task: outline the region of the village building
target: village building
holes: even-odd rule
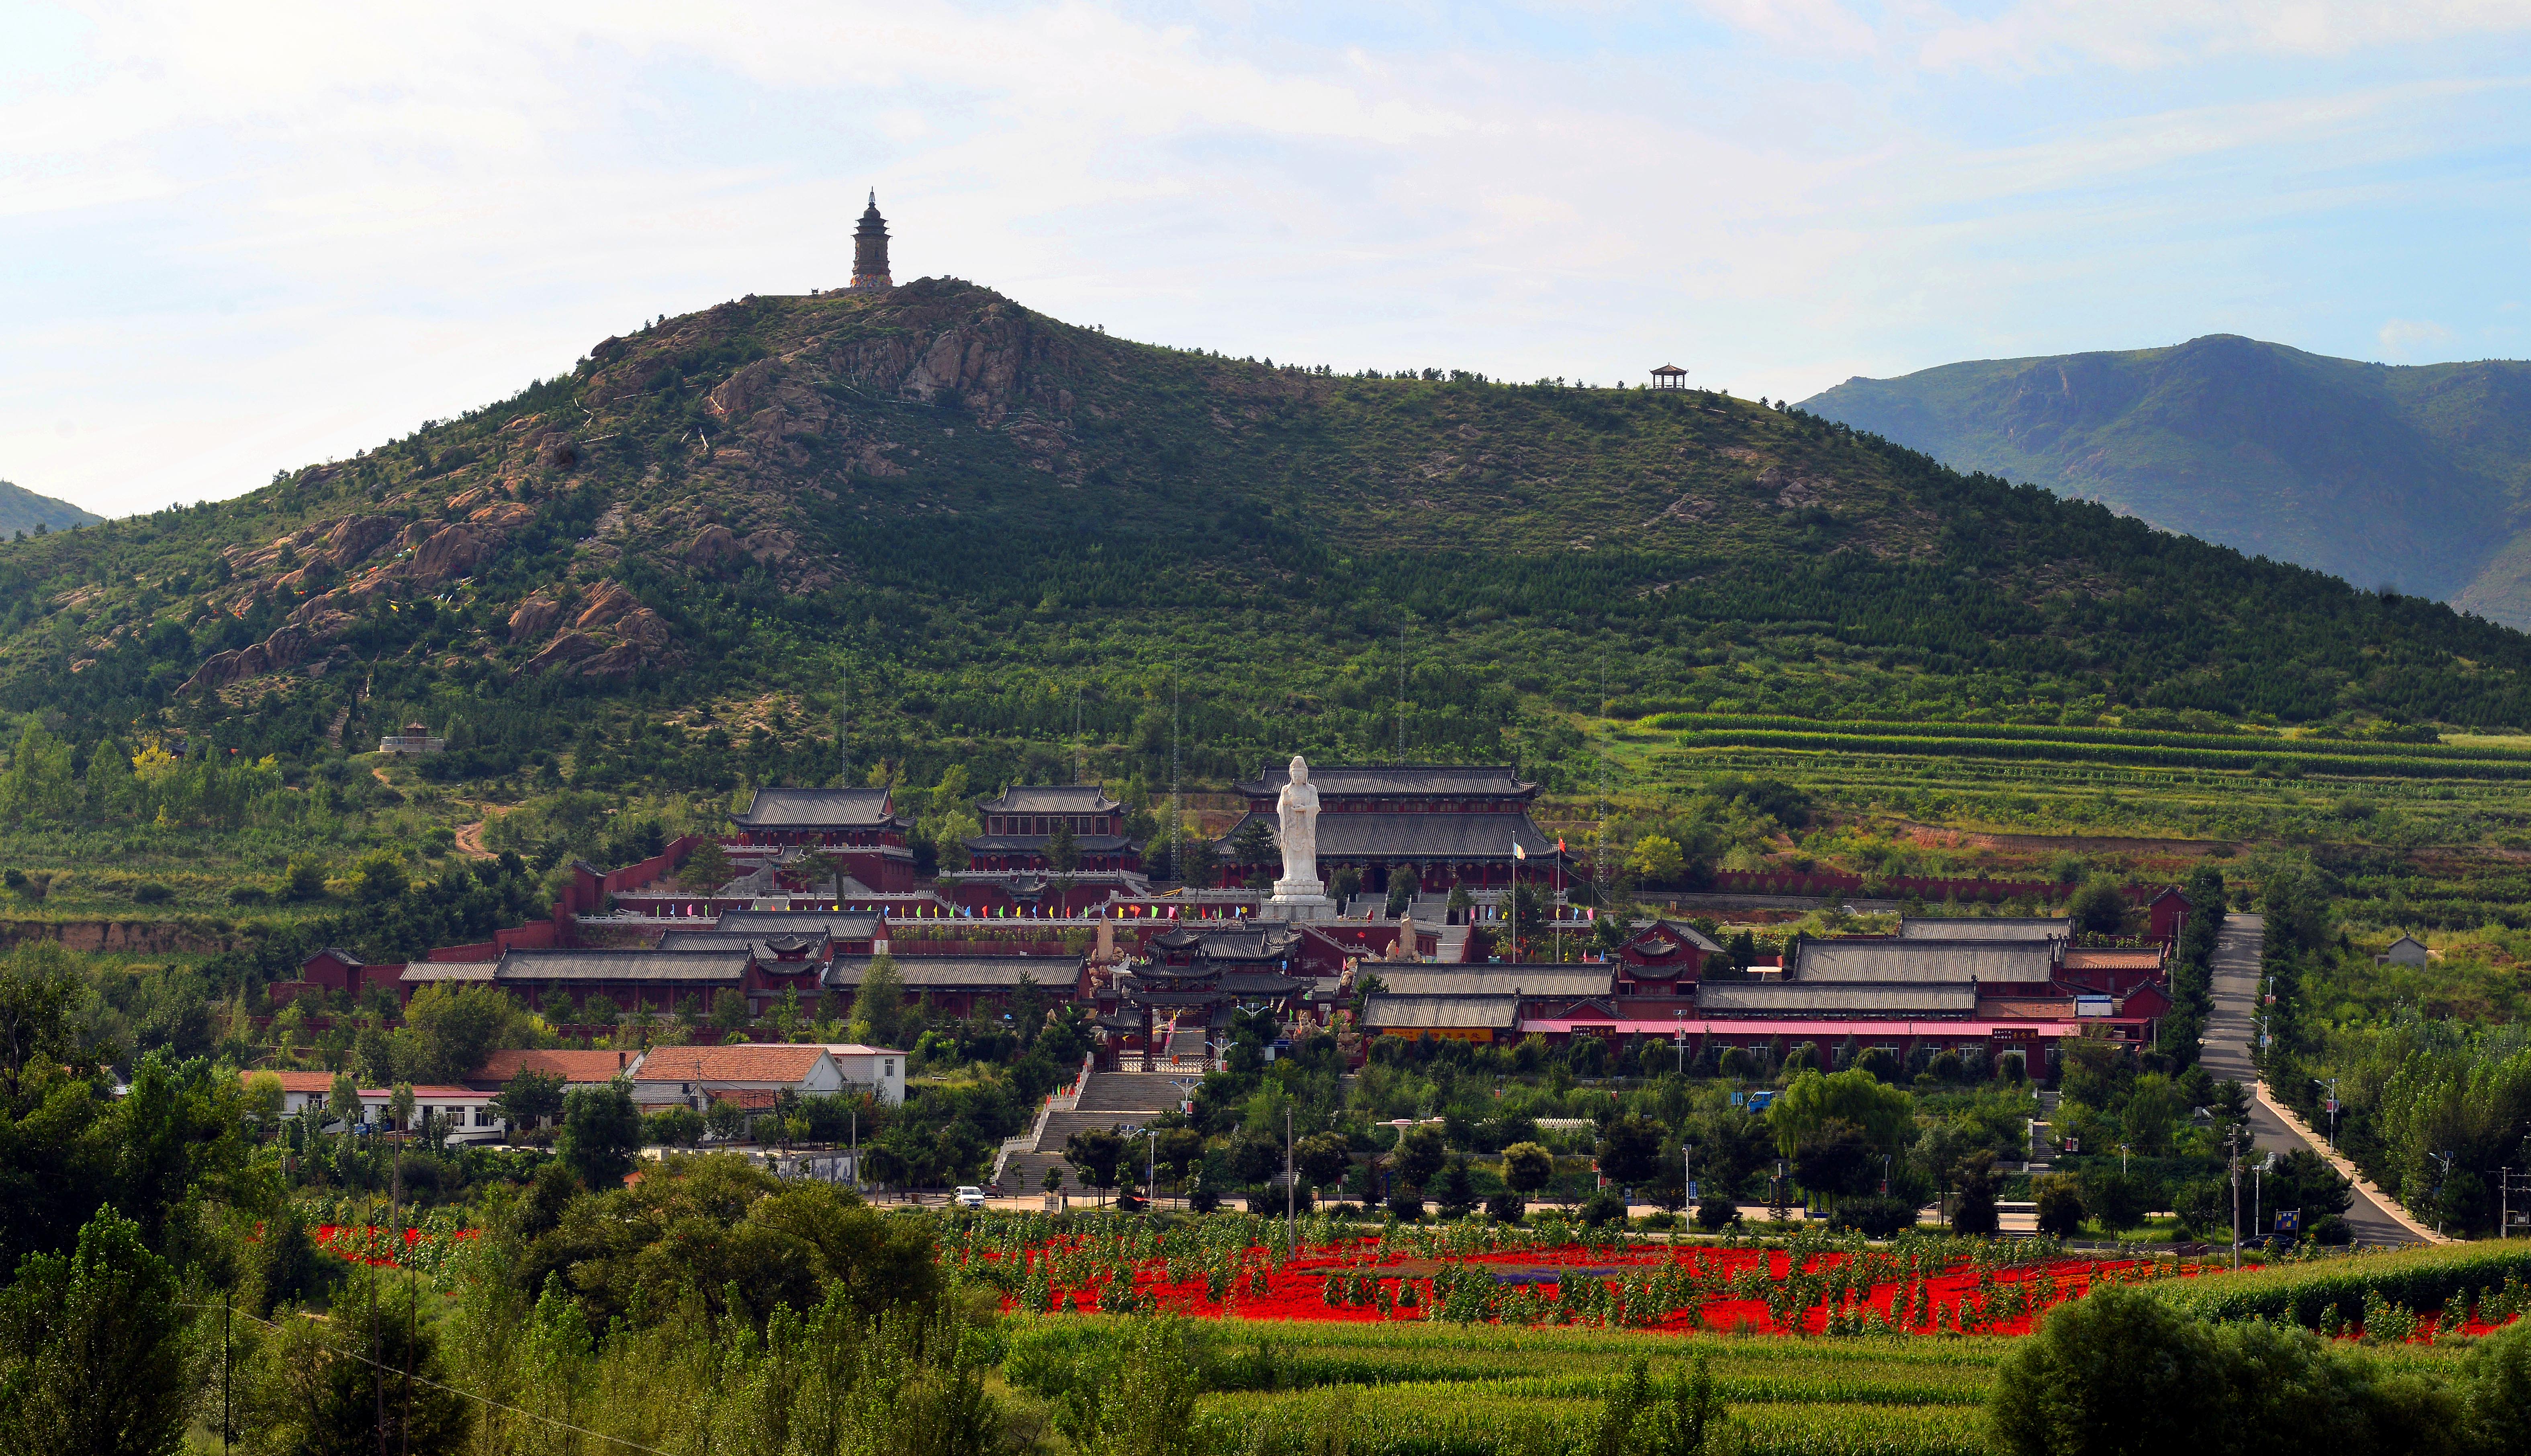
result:
[[[770,1109],[784,1091],[803,1096],[839,1095],[847,1091],[843,1072],[823,1045],[799,1043],[750,1043],[744,1044],[653,1047],[631,1074],[634,1102],[649,1111],[679,1105],[705,1112],[713,1101],[728,1101],[751,1113]]]
[[[2425,942],[2403,932],[2386,951],[2375,958],[2377,965],[2399,965],[2409,967],[2422,967],[2428,964],[2431,954]]]
[[[814,1001],[822,965],[808,954],[815,946],[798,946],[792,954],[762,957],[741,942],[697,949],[630,949],[508,950],[496,961],[409,964],[400,982],[406,1002],[426,985],[487,985],[506,990],[534,1009],[567,1006],[572,1020],[612,1020],[616,1015],[647,1011],[663,1016],[682,1012],[700,1015],[722,989],[743,993],[752,1014],[761,1015],[793,991]]]
[[[1503,888],[1518,880],[1536,884],[1551,898],[1560,894],[1564,870],[1562,847],[1535,824],[1529,810],[1540,786],[1522,781],[1505,765],[1313,765],[1308,772],[1322,808],[1316,822],[1316,865],[1322,880],[1351,869],[1366,892],[1385,894],[1400,877],[1419,892],[1446,893],[1451,887]],[[1236,885],[1276,868],[1277,799],[1288,778],[1288,767],[1277,767],[1235,787],[1249,802],[1248,813],[1213,846],[1220,885]]]
[[[908,823],[894,812],[891,791],[885,788],[761,788],[755,792],[747,809],[730,814],[736,855],[806,848],[818,851],[861,884],[888,894],[914,890],[914,853],[907,843]]]
[[[497,1142],[506,1137],[507,1130],[492,1106],[497,1092],[467,1086],[421,1085],[410,1088],[416,1102],[405,1132],[422,1133],[433,1116],[440,1117],[450,1142]],[[283,1089],[282,1116],[299,1116],[314,1108],[319,1116],[328,1110],[336,1074],[318,1071],[263,1071],[249,1069],[240,1071],[241,1086],[250,1086],[257,1076],[273,1076]],[[358,1088],[360,1109],[356,1126],[382,1130],[392,1123],[394,1088]]]
[[[905,1068],[909,1053],[900,1049],[874,1047],[858,1043],[819,1043],[837,1065],[847,1094],[866,1094],[884,1105],[901,1105],[905,1095]]]
[[[1022,995],[1032,991],[1049,1004],[1076,998],[1082,963],[1073,957],[999,954],[960,955],[914,954],[890,957],[909,1002],[920,1001],[934,1018],[964,1019],[975,1015],[1005,1015]],[[822,986],[848,1001],[857,995],[875,957],[838,955],[824,968]]]
[[[1015,786],[975,806],[981,832],[964,840],[971,871],[1060,873],[1083,871],[1141,871],[1143,847],[1124,834],[1124,806],[1096,785]],[[1059,835],[1071,838],[1072,861],[1066,866],[1053,863]]]
[[[495,1050],[486,1054],[485,1061],[461,1079],[469,1089],[497,1094],[524,1072],[534,1071],[561,1078],[566,1090],[605,1087],[619,1077],[629,1077],[638,1066],[642,1053],[619,1049],[524,1048]]]

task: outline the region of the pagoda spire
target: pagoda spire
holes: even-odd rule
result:
[[[878,292],[892,288],[888,255],[889,235],[883,218],[876,207],[874,187],[870,191],[868,206],[855,233],[855,257],[851,288],[856,291]]]

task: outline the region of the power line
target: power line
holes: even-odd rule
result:
[[[320,1341],[319,1345],[334,1355],[373,1367],[381,1372],[394,1372],[418,1382],[478,1402],[483,1406],[517,1415],[557,1428],[582,1434],[655,1456],[672,1456],[669,1452],[544,1416],[421,1375],[406,1376],[406,1372],[396,1371],[367,1356]],[[283,1331],[284,1325],[251,1316],[245,1317],[276,1332]],[[223,1306],[179,1302],[177,1308],[199,1310],[227,1309]],[[224,1369],[227,1356],[224,1348]]]

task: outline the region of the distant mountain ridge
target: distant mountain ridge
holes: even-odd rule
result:
[[[1806,410],[1925,451],[1960,471],[1982,471],[2101,502],[2162,528],[2335,574],[2364,588],[2390,584],[2515,627],[2531,626],[2531,363],[2496,361],[2404,367],[2331,358],[2237,336],[2216,334],[2166,348],[1953,364],[1890,379],[1852,378],[1802,403]]]
[[[48,532],[100,522],[106,519],[62,500],[38,494],[0,478],[0,540],[22,532],[32,534],[39,525]]]

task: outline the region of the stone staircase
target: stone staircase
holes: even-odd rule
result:
[[[1087,1076],[1075,1107],[1044,1112],[1032,1145],[1013,1147],[1004,1156],[997,1184],[999,1192],[1020,1197],[1041,1192],[1045,1169],[1056,1166],[1064,1171],[1066,1192],[1081,1193],[1077,1176],[1063,1158],[1064,1145],[1075,1132],[1139,1123],[1162,1110],[1178,1107],[1187,1094],[1171,1077],[1154,1074],[1094,1072]]]

